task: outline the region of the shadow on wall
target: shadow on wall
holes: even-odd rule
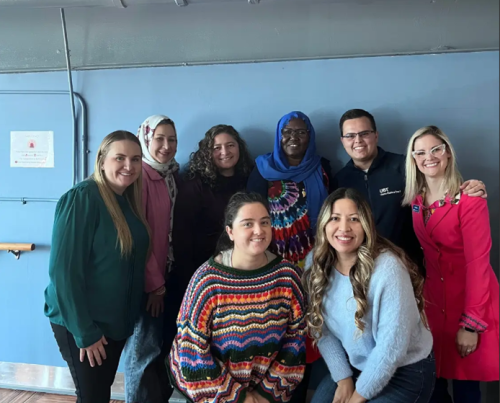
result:
[[[254,159],[258,156],[264,154],[272,152],[274,147],[274,143],[275,133],[264,130],[260,128],[252,127],[242,127],[239,132],[240,134],[247,144],[250,154]]]
[[[309,116],[315,128],[316,134],[316,139],[317,151],[319,155],[329,160],[332,168],[332,174],[334,175],[345,165],[345,161],[341,160],[338,156],[345,152],[340,141],[340,133],[338,127],[338,119],[341,117],[328,108],[315,110],[309,114]]]
[[[376,108],[371,112],[375,118],[377,126],[377,130],[379,131],[379,143],[381,147],[390,152],[401,154],[405,154],[409,139],[414,131],[408,131],[407,125],[404,118],[400,113],[400,112],[394,109]]]

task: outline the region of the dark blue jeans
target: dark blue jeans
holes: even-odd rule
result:
[[[452,380],[453,396],[453,400],[448,392],[448,380],[439,377],[436,381],[436,385],[430,403],[481,403],[480,381],[470,381]]]
[[[368,401],[372,403],[429,403],[432,394],[436,377],[434,357],[432,355],[427,358],[413,364],[398,368],[386,387],[375,397]],[[332,403],[337,387],[330,374],[327,374],[323,379],[317,388],[311,403]],[[354,381],[359,376],[360,372],[353,368],[353,374]]]

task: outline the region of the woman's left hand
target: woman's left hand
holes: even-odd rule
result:
[[[456,339],[456,343],[457,349],[462,358],[463,358],[471,354],[476,350],[478,341],[478,334],[475,332],[469,332],[462,328],[461,327],[457,334]]]
[[[476,180],[467,180],[462,184],[460,188],[463,192],[463,193],[468,195],[472,197],[477,197],[481,196],[483,198],[487,198],[486,188],[484,183],[482,181]]]
[[[355,390],[350,400],[349,399],[349,403],[365,403],[369,400],[366,399],[362,396]]]

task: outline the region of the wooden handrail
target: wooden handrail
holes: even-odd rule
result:
[[[31,243],[0,243],[0,250],[25,251],[31,251],[35,250],[35,244]]]
[[[35,250],[35,244],[31,243],[0,243],[0,250],[6,250],[14,255],[16,259],[19,259],[22,251],[31,251]]]

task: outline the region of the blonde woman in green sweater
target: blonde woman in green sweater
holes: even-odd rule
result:
[[[133,134],[125,131],[116,131],[107,136],[102,142],[97,155],[94,174],[88,179],[78,184],[61,197],[56,207],[49,267],[50,282],[45,292],[45,315],[49,318],[55,337],[63,358],[67,363],[76,386],[77,403],[109,403],[111,388],[126,339],[132,334],[136,317],[138,316],[144,284],[144,271],[149,244],[148,227],[143,215],[142,202],[142,153],[139,141]]]

